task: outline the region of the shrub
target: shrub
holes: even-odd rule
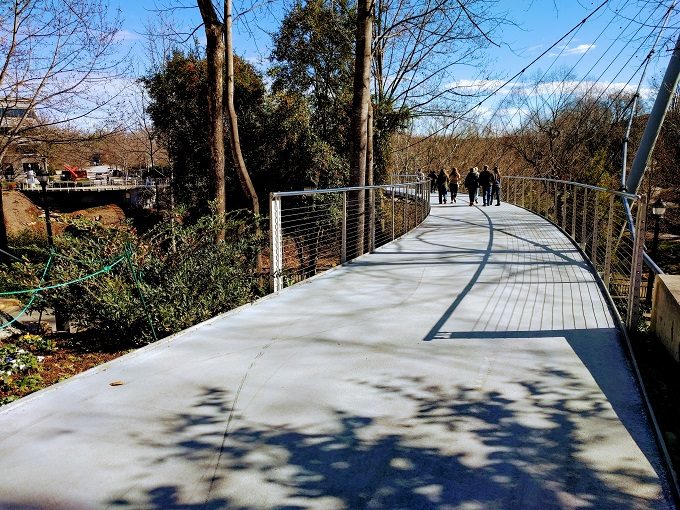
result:
[[[42,354],[46,354],[55,351],[55,344],[53,340],[44,338],[40,335],[30,334],[27,333],[18,337],[15,342],[16,345],[33,353]]]
[[[45,285],[56,285],[70,281],[74,283],[43,292],[33,305],[33,309],[50,308],[59,311],[78,327],[88,330],[117,349],[149,343],[154,337],[149,323],[153,322],[158,338],[173,333],[254,299],[265,291],[260,287],[261,275],[257,274],[256,260],[264,245],[259,220],[244,212],[235,212],[222,221],[214,215],[205,216],[191,224],[163,222],[140,237],[129,224],[121,228],[106,227],[85,219],[70,220],[65,232],[55,238],[55,248]],[[50,256],[46,248],[38,248],[33,239],[25,239],[26,244],[14,247],[23,260],[0,268],[0,281],[4,281],[3,290],[37,287],[44,267]],[[227,242],[215,243],[216,234],[219,229],[227,229]],[[26,303],[31,295],[19,295]]]

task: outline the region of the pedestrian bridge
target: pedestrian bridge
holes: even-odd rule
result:
[[[583,250],[551,223],[519,206],[471,207],[459,197],[457,204],[434,205],[420,226],[355,260],[0,409],[0,453],[4,468],[0,477],[0,508],[231,508],[418,509],[674,508],[670,479],[628,353],[616,313]],[[564,212],[573,204],[556,200],[553,213]],[[556,223],[570,225],[575,216],[558,216]]]

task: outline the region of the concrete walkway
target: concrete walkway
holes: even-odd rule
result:
[[[27,509],[143,508],[412,509],[672,508],[665,472],[617,328],[598,287],[577,250],[560,232],[539,218],[514,206],[478,208],[466,204],[434,206],[428,221],[407,236],[358,261],[76,377],[0,410],[0,507]]]

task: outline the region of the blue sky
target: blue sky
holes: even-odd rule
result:
[[[659,24],[665,9],[640,8],[651,2],[610,0],[608,4],[572,35],[544,57],[531,69],[570,68],[578,63],[573,71],[580,79],[585,73],[611,81],[620,70],[619,77],[624,83],[646,55],[653,38],[644,41],[634,39],[635,33],[642,38],[652,32],[651,27],[644,25]],[[518,25],[507,27],[493,39],[501,43],[501,48],[489,47],[488,56],[493,65],[494,78],[512,76],[582,20],[601,3],[582,0],[500,0],[496,10],[506,13]],[[123,26],[126,43],[133,44],[139,60],[143,60],[145,26],[159,18],[158,10],[170,5],[184,6],[169,13],[180,31],[186,32],[200,24],[200,16],[193,0],[114,0],[113,5],[120,8],[124,21]],[[268,55],[270,38],[265,31],[275,30],[278,23],[277,16],[260,11],[255,17],[251,17],[247,26],[243,23],[236,23],[235,46],[237,53],[252,61]],[[473,69],[459,69],[454,79],[462,80],[476,77]],[[662,50],[657,53],[657,67],[664,66],[670,53]],[[670,36],[674,32],[672,27],[665,32]],[[240,6],[236,1],[235,10]],[[635,53],[631,61],[627,60]]]
[[[504,13],[512,22],[492,37],[499,47],[490,45],[486,51],[487,68],[456,67],[446,84],[484,95],[493,93],[499,85],[509,81],[509,85],[470,113],[479,125],[498,121],[506,127],[518,124],[530,101],[543,104],[557,91],[572,93],[577,90],[609,95],[623,89],[632,93],[638,85],[647,56],[655,40],[672,0],[610,0],[602,6],[604,0],[498,0],[495,12]],[[171,17],[178,32],[187,33],[199,26],[200,16],[193,0],[112,0],[117,3],[124,19],[122,38],[136,56],[138,73],[143,73],[147,66],[144,55],[146,25],[150,23],[158,25],[159,11],[170,5],[182,7],[164,14]],[[256,11],[254,16],[235,22],[235,52],[253,63],[266,61],[271,42],[270,33],[276,30],[284,9],[283,2],[273,2],[269,11]],[[668,25],[650,63],[641,91],[648,107],[656,93],[654,79],[659,80],[668,62],[678,31],[678,10],[669,17]],[[524,108],[503,101],[513,91],[519,91],[528,98]],[[518,77],[512,78],[543,52],[543,57]],[[238,13],[241,4],[235,0],[234,9]],[[195,33],[202,38],[202,27]],[[565,34],[569,35],[557,43]],[[540,86],[531,85],[538,81]]]

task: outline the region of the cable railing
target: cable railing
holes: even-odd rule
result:
[[[414,181],[384,185],[271,193],[270,198],[270,287],[275,292],[338,265],[342,264],[386,244],[412,230],[426,218],[430,210],[430,192],[429,181]]]
[[[506,176],[503,180],[503,192],[504,200],[539,214],[563,230],[581,249],[600,277],[620,316],[629,329],[636,327],[640,316],[640,301],[645,290],[642,285],[642,267],[647,203],[645,196],[637,195],[579,183],[535,177]],[[635,233],[631,233],[622,199],[626,199],[630,204],[635,216]]]

